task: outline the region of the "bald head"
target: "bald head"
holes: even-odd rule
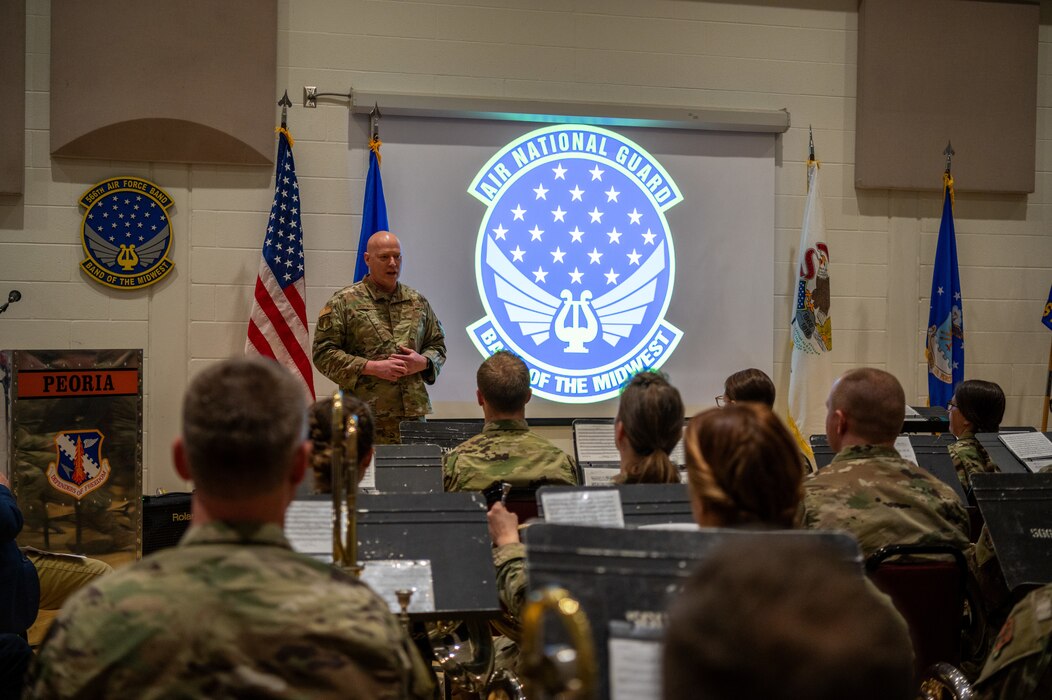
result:
[[[827,402],[827,434],[830,446],[839,451],[842,445],[863,444],[892,445],[902,428],[905,415],[905,393],[899,381],[890,373],[874,368],[861,368],[847,372],[834,383]]]
[[[396,289],[401,269],[402,259],[400,242],[395,235],[387,231],[378,231],[369,238],[364,256],[365,263],[369,271],[369,278],[377,287],[386,292],[391,293]]]

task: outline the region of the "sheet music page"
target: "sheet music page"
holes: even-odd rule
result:
[[[661,670],[662,643],[656,640],[631,639],[611,637],[609,641],[610,676],[611,700],[658,700],[662,697]]]
[[[1031,472],[1037,472],[1046,466],[1052,465],[1052,443],[1047,436],[1040,432],[1020,432],[1022,433],[1000,434],[999,439]]]
[[[591,526],[624,528],[624,521],[620,493],[613,488],[593,491],[567,491],[541,494],[545,521],[549,523]]]
[[[286,537],[295,551],[313,556],[324,561],[332,562],[332,528],[333,508],[331,500],[293,500],[286,512],[284,529]]]
[[[915,464],[919,464],[914,450],[912,444],[908,435],[901,435],[896,438],[894,447],[902,458]]]
[[[583,469],[583,478],[585,486],[591,486],[608,485],[612,484],[614,479],[620,474],[620,469],[614,468],[587,467]]]
[[[911,406],[907,405],[905,408],[905,416],[907,419],[916,418],[922,418],[921,414],[917,411]]]
[[[670,454],[670,459],[676,466],[685,466],[685,452],[684,443],[681,438]]]
[[[578,456],[581,462],[608,462],[619,463],[620,459],[614,440],[614,428],[612,423],[586,423],[574,425],[574,437]]]
[[[366,489],[375,491],[376,487],[375,475],[376,473],[375,454],[375,450],[372,457],[365,474],[359,485],[359,489]]]
[[[361,579],[387,602],[392,613],[399,614],[401,610],[395,591],[402,589],[409,589],[413,591],[408,608],[408,612],[434,612],[435,608],[431,562],[427,560],[373,560],[362,563],[363,567]]]

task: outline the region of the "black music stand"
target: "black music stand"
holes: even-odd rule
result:
[[[901,433],[941,433],[949,431],[949,421],[947,409],[942,407],[912,406],[911,408],[919,414],[915,416],[906,416]]]
[[[435,613],[413,613],[414,620],[459,619],[498,616],[500,610],[485,503],[480,493],[458,493],[360,494],[357,501],[359,558],[368,567],[369,560],[430,560],[432,569]]]
[[[673,523],[694,523],[688,489],[685,484],[629,484],[604,487],[599,486],[569,487],[546,486],[538,490],[537,495],[538,516],[543,518],[543,494],[551,492],[574,492],[589,491],[614,488],[619,492],[624,519],[626,527],[635,527]]]
[[[1029,474],[1030,470],[1025,466],[999,438],[999,433],[977,433],[976,438],[987,451],[991,459],[998,467],[1002,473],[1018,473]],[[1013,429],[1000,432],[1025,432],[1025,429]],[[1046,436],[1052,437],[1052,433],[1045,433]]]
[[[375,450],[375,489],[382,493],[439,493],[443,491],[442,450],[435,444],[400,444],[398,445],[376,445]]]
[[[1052,558],[1049,554],[1052,543],[1052,474],[982,473],[971,476],[973,492],[987,525],[1008,589],[1014,592],[1027,588],[1052,583]]]
[[[480,433],[484,424],[483,420],[467,421],[452,421],[431,420],[427,421],[405,421],[400,424],[400,430],[402,444],[426,444],[437,445],[442,448],[442,452],[447,452],[468,439]]]
[[[862,558],[855,538],[843,533],[796,531],[759,531],[711,529],[692,531],[669,531],[601,528],[539,523],[524,529],[529,591],[552,585],[565,587],[580,603],[589,620],[598,661],[600,698],[609,698],[608,638],[610,621],[662,617],[670,602],[697,566],[719,545],[748,538],[771,538],[772,543],[791,541],[795,538],[826,541],[862,574]]]

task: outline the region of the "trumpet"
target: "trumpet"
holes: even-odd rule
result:
[[[343,390],[338,389],[333,393],[332,430],[332,449],[331,468],[333,511],[333,561],[335,565],[349,572],[356,577],[360,577],[362,568],[358,561],[357,516],[356,506],[359,476],[358,433],[358,416],[345,410]]]

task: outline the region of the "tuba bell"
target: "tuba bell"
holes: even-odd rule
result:
[[[597,660],[589,622],[579,603],[564,588],[550,587],[532,594],[522,612],[522,638],[519,667],[523,676],[525,694],[531,700],[594,700],[597,687]],[[555,612],[570,638],[570,646],[546,651],[544,647],[544,619],[547,612]]]

